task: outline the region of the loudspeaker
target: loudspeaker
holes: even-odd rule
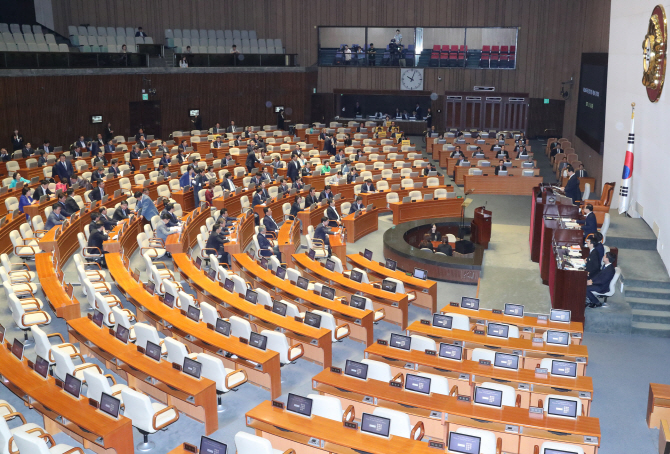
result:
[[[455,251],[461,254],[466,254],[473,253],[475,249],[474,243],[470,241],[466,240],[460,240],[455,243]]]

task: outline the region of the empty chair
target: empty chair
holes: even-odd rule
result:
[[[469,331],[470,329],[470,322],[468,316],[460,314],[452,313],[445,313],[444,315],[452,317],[452,329],[457,329]]]
[[[308,394],[307,398],[312,399],[312,415],[314,415],[340,422],[352,422],[355,416],[352,404],[348,407],[346,412],[343,411],[341,401],[335,397],[316,394]]]
[[[55,454],[64,453],[73,454],[75,453],[84,454],[83,449],[65,444],[56,444],[51,435],[47,433],[40,437],[25,432],[17,431],[12,434],[18,451],[25,453],[36,454]],[[50,447],[46,444],[48,439]]]
[[[188,358],[194,360],[198,358],[198,353],[190,353],[187,346],[175,339],[167,337],[164,339],[167,351],[167,361],[176,364],[182,365],[184,361],[184,358]]]
[[[222,360],[218,358],[205,353],[199,353],[198,360],[202,365],[202,376],[215,382],[218,402],[219,411],[223,411],[221,400],[221,396],[233,389],[238,387],[246,382],[248,378],[245,369],[240,369],[234,370],[224,367]]]
[[[121,395],[125,406],[124,417],[131,419],[132,423],[143,436],[143,442],[135,447],[139,451],[147,451],[151,449],[155,446],[153,442],[148,442],[148,435],[162,429],[175,422],[179,419],[179,414],[177,410],[174,406],[166,406],[160,403],[152,403],[149,396],[140,393],[130,388],[124,388]]]
[[[234,440],[237,454],[290,454],[296,452],[290,449],[285,452],[277,449],[273,449],[271,442],[264,438],[241,431],[236,433]]]
[[[251,332],[251,326],[249,321],[237,316],[232,316],[228,319],[231,324],[231,335],[242,338],[249,339]]]
[[[412,428],[409,416],[407,413],[380,407],[376,407],[373,412],[374,415],[390,419],[390,435],[417,440],[422,440],[424,433],[423,423],[421,421],[413,428]]]
[[[37,326],[33,326],[32,329],[33,337],[35,341],[35,353],[39,356],[46,360],[51,364],[55,363],[55,359],[51,353],[52,349],[61,349],[65,350],[65,354],[72,355],[79,353],[79,350],[72,343],[65,343],[63,336],[59,333],[54,333],[47,335],[42,329]],[[61,340],[60,344],[52,345],[49,340],[50,337],[57,337]]]
[[[124,384],[118,384],[111,374],[103,375],[92,371],[94,370],[84,370],[83,373],[87,386],[86,395],[87,398],[95,400],[99,403],[103,392],[121,400],[123,390],[128,388],[128,386]],[[113,381],[111,386],[108,380]]]
[[[87,370],[92,373],[97,372],[102,375],[102,371],[98,365],[93,363],[86,363],[82,355],[78,353],[79,354],[72,355],[60,349],[52,349],[52,353],[55,361],[54,373],[54,377],[65,380],[67,373],[84,382],[86,381],[83,372]],[[82,364],[76,367],[73,362],[72,357],[76,357],[80,359]]]
[[[496,437],[494,433],[486,430],[462,427],[453,432],[460,434],[467,435],[479,438],[481,440],[480,445],[480,454],[496,454],[502,452],[502,439]]]
[[[5,271],[11,279],[11,282],[20,283],[25,283],[34,281],[36,277],[36,273],[31,271],[27,265],[22,262],[12,263],[7,254],[0,254],[0,262]]]
[[[363,359],[359,362],[368,365],[368,371],[367,378],[376,380],[388,383],[393,377],[390,365],[382,362],[368,359]]]
[[[517,396],[514,387],[508,385],[504,385],[499,383],[487,382],[483,382],[480,386],[484,388],[494,389],[502,392],[502,406],[508,406],[512,407],[516,406],[519,407],[521,403],[521,395]]]
[[[435,351],[437,350],[436,343],[433,339],[418,335],[411,335],[411,350],[416,350],[424,352],[427,350]]]
[[[150,325],[143,323],[137,323],[134,325],[136,337],[136,345],[146,349],[147,342],[150,341],[155,344],[161,346],[161,354],[164,355],[167,353],[166,346],[164,345],[164,341],[159,338],[158,332],[156,328]]]
[[[285,364],[292,363],[304,355],[304,347],[300,344],[290,346],[286,337],[283,333],[268,330],[264,330],[259,333],[267,337],[267,349],[278,352],[280,357],[280,363]],[[287,316],[289,316],[287,309]]]
[[[17,326],[24,332],[24,346],[33,343],[28,340],[28,332],[32,326],[49,324],[51,321],[51,317],[47,312],[37,309],[28,309],[21,304],[18,297],[14,294],[10,294],[8,297],[9,306],[12,313],[12,318]]]

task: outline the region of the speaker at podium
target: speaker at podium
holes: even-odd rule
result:
[[[487,210],[483,206],[474,209],[474,218],[471,224],[471,241],[482,246],[487,250],[491,235],[492,212]]]

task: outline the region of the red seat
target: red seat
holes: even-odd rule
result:
[[[440,50],[440,45],[433,45],[433,52],[438,52],[439,54]]]

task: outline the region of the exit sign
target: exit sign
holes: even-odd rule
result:
[[[148,100],[148,94],[144,93],[142,95],[142,100],[146,100],[144,101]]]
[[[547,98],[544,99],[544,104],[549,104],[549,99]]]

